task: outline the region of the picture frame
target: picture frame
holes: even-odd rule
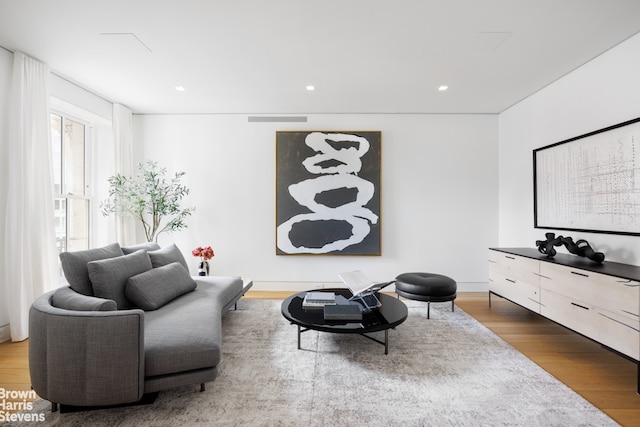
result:
[[[640,118],[637,118],[533,150],[534,206],[534,228],[640,236]]]
[[[276,255],[381,255],[381,131],[276,131]]]

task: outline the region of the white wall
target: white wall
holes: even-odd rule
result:
[[[635,118],[640,116],[640,79],[637,74],[640,69],[640,35],[636,35],[499,115],[499,245],[505,247],[535,247],[535,240],[543,239],[547,230],[563,235],[561,230],[533,229],[533,179],[532,150],[544,146]],[[567,231],[564,235],[589,241],[595,249],[604,252],[607,260],[640,265],[640,237]]]
[[[406,271],[427,271],[449,275],[459,282],[459,289],[486,289],[487,275],[486,249],[497,244],[497,115],[310,115],[307,123],[248,123],[246,115],[134,115],[134,141],[137,160],[155,159],[171,171],[185,171],[184,183],[191,189],[188,203],[197,207],[186,231],[161,235],[160,245],[176,242],[195,269],[196,261],[189,252],[198,245],[212,245],[216,253],[212,266],[215,274],[239,275],[252,278],[258,289],[296,289],[336,282],[338,272],[361,268],[373,279],[385,280]],[[382,256],[275,256],[275,134],[275,130],[382,130]]]
[[[49,91],[51,96],[63,100],[70,105],[82,115],[89,113],[94,117],[100,118],[110,123],[112,121],[113,111],[112,102],[108,101],[56,74],[52,72],[49,82]]]

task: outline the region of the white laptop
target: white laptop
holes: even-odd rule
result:
[[[384,282],[374,282],[367,278],[365,274],[362,271],[358,270],[349,272],[341,273],[338,275],[340,278],[347,286],[352,293],[354,297],[360,294],[369,294],[374,293],[395,282],[395,280]]]

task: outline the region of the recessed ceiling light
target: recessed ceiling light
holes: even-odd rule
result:
[[[186,90],[185,89],[183,86],[176,86],[175,88],[176,90],[181,92]]]
[[[448,86],[446,85],[440,85],[438,88],[439,91],[444,91],[448,90]]]
[[[307,91],[313,91],[315,90],[315,86],[311,85],[307,85],[306,88]]]

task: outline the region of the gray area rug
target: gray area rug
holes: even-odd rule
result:
[[[390,333],[389,355],[384,355],[384,347],[357,335],[339,335],[310,331],[302,334],[302,350],[297,350],[296,327],[288,323],[280,314],[280,301],[241,300],[237,310],[226,314],[223,321],[223,355],[218,377],[201,393],[198,385],[162,392],[152,405],[62,414],[50,412],[50,404],[39,399],[31,412],[46,414],[46,422],[38,425],[83,426],[175,426],[179,425],[226,426],[514,426],[612,426],[619,425],[458,308],[452,313],[449,304],[432,304],[430,320],[426,319],[426,304],[408,300],[409,319]]]

